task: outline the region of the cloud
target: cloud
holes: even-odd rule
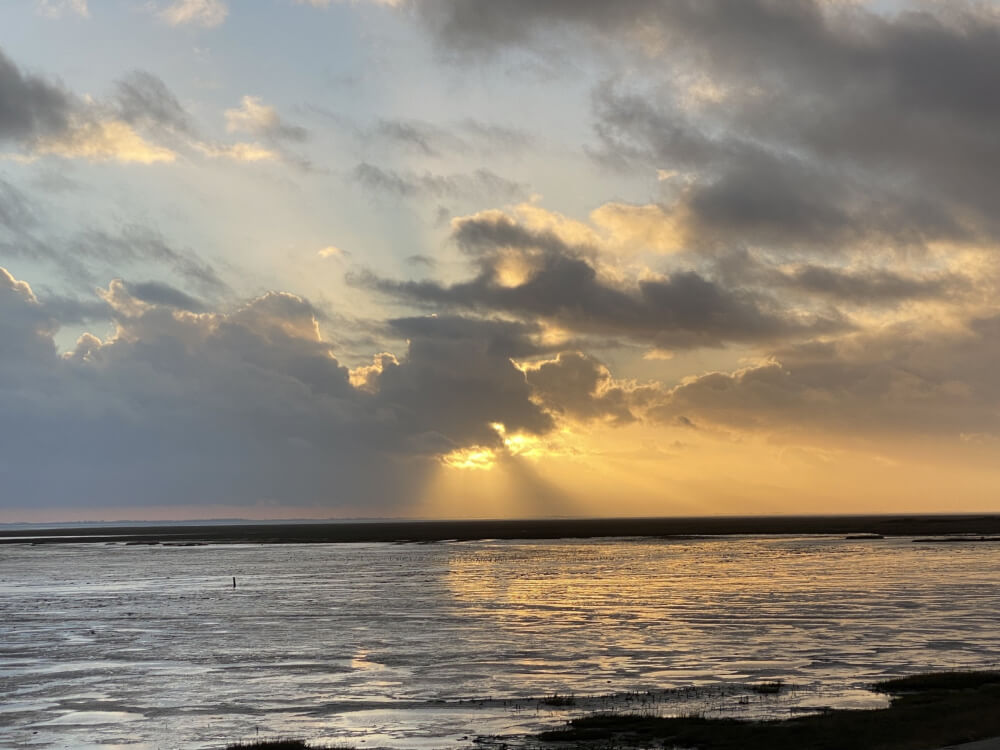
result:
[[[367,136],[371,140],[376,140],[401,146],[425,156],[440,157],[444,151],[463,151],[467,148],[465,142],[442,127],[429,123],[409,120],[391,119],[381,119]]]
[[[870,3],[750,0],[739,4],[629,0],[623,3],[444,0],[412,5],[443,51],[488,61],[510,49],[573,59],[581,50],[609,72],[594,92],[595,157],[603,164],[633,173],[684,174],[689,188],[670,192],[666,211],[684,226],[688,239],[702,246],[766,246],[776,251],[830,253],[863,246],[918,247],[937,242],[994,242],[1000,235],[995,202],[1000,151],[995,136],[1000,110],[986,92],[1000,85],[1000,18],[986,3],[916,3],[885,9]],[[632,73],[620,76],[624,56]]]
[[[69,244],[68,254],[75,259],[93,264],[106,270],[126,268],[133,264],[155,264],[167,269],[198,289],[211,294],[218,294],[228,288],[210,263],[193,251],[175,248],[157,231],[143,225],[131,223],[109,230],[94,228],[78,232]]]
[[[412,119],[382,118],[371,128],[361,134],[364,141],[381,145],[388,145],[414,152],[422,156],[437,158],[450,154],[466,154],[472,152],[483,154],[495,154],[498,150],[510,154],[519,153],[532,144],[532,137],[522,130],[502,125],[486,123],[470,118],[448,126]]]
[[[631,171],[650,163],[668,164],[685,175],[682,183],[661,206],[662,226],[687,246],[730,247],[737,245],[836,252],[888,243],[903,247],[916,247],[939,241],[971,241],[989,230],[983,215],[975,222],[948,197],[934,195],[933,182],[889,181],[882,172],[865,174],[867,165],[854,170],[819,154],[797,154],[782,143],[760,144],[773,136],[773,129],[758,136],[738,121],[728,123],[725,137],[704,135],[707,127],[678,114],[670,103],[658,104],[641,95],[603,86],[596,91],[597,131],[603,145],[597,156],[605,163]]]
[[[4,179],[0,178],[0,225],[10,230],[19,231],[29,228],[37,224],[37,218],[35,209],[32,203],[22,191]]]
[[[110,338],[82,335],[75,349],[60,357],[53,340],[59,324],[27,284],[0,269],[0,416],[5,426],[0,437],[0,472],[4,507],[58,507],[170,505],[182,498],[193,504],[251,505],[263,500],[325,512],[381,513],[404,510],[426,478],[452,450],[485,445],[503,453],[505,444],[495,425],[503,424],[507,435],[546,433],[554,424],[550,415],[532,399],[532,387],[511,358],[538,354],[537,327],[500,321],[416,317],[388,321],[387,330],[409,342],[401,356],[379,354],[373,366],[349,373],[320,332],[321,316],[306,299],[272,291],[227,311],[211,310],[185,292],[160,282],[127,283],[116,279],[100,295],[115,328]]]
[[[107,121],[71,121],[69,129],[56,136],[46,136],[36,139],[33,145],[34,153],[96,162],[107,161],[126,163],[153,164],[163,162],[169,163],[176,159],[176,153],[167,148],[149,143],[124,121],[111,120]]]
[[[0,360],[14,370],[14,375],[27,366],[38,363],[47,363],[55,355],[55,349],[51,336],[55,328],[54,321],[47,315],[27,283],[16,279],[5,269],[0,266]],[[9,382],[4,378],[3,383]]]
[[[619,336],[666,349],[714,346],[737,341],[761,343],[847,330],[851,325],[836,312],[784,308],[777,299],[759,290],[737,287],[729,288],[692,270],[680,270],[666,276],[647,275],[623,282],[600,275],[595,261],[587,259],[593,248],[570,245],[550,229],[531,230],[501,212],[485,212],[453,221],[453,238],[479,270],[470,280],[445,285],[434,281],[391,281],[367,273],[349,277],[355,283],[397,298],[432,307],[514,315],[529,320],[541,319],[578,334]]]
[[[421,254],[415,254],[409,256],[405,259],[408,264],[415,266],[421,266],[429,268],[434,268],[436,265],[436,261],[432,257]]]
[[[205,311],[204,304],[190,295],[165,283],[156,281],[149,281],[137,283],[125,283],[125,290],[133,298],[141,302],[169,307],[196,313]]]
[[[192,504],[244,506],[263,501],[325,513],[376,514],[406,512],[435,471],[535,461],[564,441],[563,451],[578,450],[579,432],[610,428],[683,430],[694,435],[765,435],[781,444],[827,446],[921,439],[984,444],[1000,435],[1000,319],[994,314],[928,325],[909,322],[772,347],[772,354],[732,370],[691,375],[674,385],[625,381],[576,342],[553,343],[541,316],[517,320],[442,314],[393,318],[380,325],[381,339],[406,343],[394,353],[381,348],[368,364],[347,369],[322,331],[328,321],[308,300],[293,294],[272,291],[225,309],[164,281],[112,281],[96,301],[45,295],[0,269],[0,473],[5,489],[0,502],[5,508],[170,505],[183,496]],[[85,333],[71,351],[59,354],[54,338],[63,322],[111,320],[114,332],[104,339]]]
[[[66,235],[57,230],[58,222],[44,204],[0,178],[0,255],[10,258],[25,258],[48,266],[71,288],[79,292],[92,292],[94,285],[103,278],[141,268],[146,274],[151,268],[197,290],[199,294],[214,298],[227,294],[230,289],[211,262],[191,248],[175,247],[154,228],[135,222],[117,223],[112,221],[81,228]]]
[[[871,269],[863,271],[849,271],[810,264],[804,264],[787,273],[782,280],[790,286],[796,287],[811,294],[825,295],[840,299],[864,304],[881,303],[890,303],[908,299],[942,298],[951,289],[960,284],[959,280],[949,275],[939,275],[921,277],[909,276],[884,269]]]
[[[443,175],[427,172],[419,173],[394,171],[363,162],[355,167],[352,173],[353,179],[369,190],[391,194],[401,197],[425,197],[458,199],[472,197],[486,197],[498,200],[516,200],[525,198],[529,192],[527,186],[504,178],[485,168],[477,169],[471,173],[462,173]]]
[[[408,339],[407,356],[399,366],[390,363],[379,373],[375,382],[380,402],[392,404],[399,419],[418,425],[421,433],[430,431],[447,437],[454,447],[484,445],[498,447],[501,443],[492,424],[503,423],[508,430],[538,434],[548,431],[553,425],[550,416],[531,400],[531,389],[523,374],[511,361],[512,357],[538,350],[530,340],[531,327],[503,322],[470,320],[456,317],[425,317],[390,320],[392,330]]]
[[[774,353],[774,359],[730,372],[713,372],[689,378],[651,405],[647,417],[668,422],[679,418],[747,431],[805,435],[815,441],[873,441],[888,438],[950,437],[957,439],[964,433],[1000,435],[1000,390],[988,373],[1000,363],[1000,320],[993,316],[971,320],[964,328],[917,331],[901,326],[825,344],[804,344]]]
[[[194,128],[189,114],[162,80],[148,71],[136,70],[128,74],[118,81],[113,101],[117,116],[123,121],[133,125],[153,125],[175,133],[194,134]]]
[[[160,117],[178,117],[177,112],[168,110],[171,103],[161,82],[149,75],[138,74],[127,80],[119,91],[118,103],[124,117],[89,100],[81,100],[55,84],[22,72],[0,50],[0,140],[12,140],[26,150],[28,160],[44,155],[92,161],[112,161],[147,164],[173,161],[177,156],[171,149],[148,141],[134,129],[132,123],[139,120],[140,111],[154,112],[152,94],[159,94]]]
[[[68,126],[74,103],[72,97],[61,87],[40,77],[23,73],[0,49],[0,140],[26,141],[38,136],[49,136],[64,131]]]
[[[347,256],[350,256],[350,253],[332,245],[329,245],[319,250],[317,255],[322,258],[334,258],[341,259]]]
[[[625,388],[615,383],[608,368],[591,356],[580,352],[562,352],[554,359],[534,363],[524,367],[528,382],[533,388],[535,397],[550,410],[580,420],[606,419],[616,424],[625,424],[635,419],[629,407],[629,393]]]
[[[244,96],[239,107],[225,110],[226,127],[228,132],[246,132],[257,136],[275,140],[288,140],[299,142],[306,140],[308,133],[304,128],[286,123],[279,116],[274,108],[264,104],[260,97]]]
[[[253,97],[245,97],[241,108],[226,111],[230,132],[245,131],[261,136],[267,143],[247,142],[219,143],[204,139],[198,132],[189,113],[163,81],[148,71],[133,70],[117,82],[112,96],[105,100],[77,97],[56,84],[23,72],[0,51],[0,142],[9,141],[20,147],[18,152],[0,153],[0,158],[29,162],[47,156],[95,162],[116,162],[126,164],[164,164],[197,154],[212,159],[225,159],[240,162],[283,161],[301,168],[309,168],[308,162],[285,151],[279,143],[283,141],[301,141],[309,135],[303,128],[283,122],[272,108]]]
[[[36,11],[47,18],[57,19],[61,18],[69,12],[83,18],[89,18],[89,12],[87,0],[36,0]]]
[[[302,5],[309,5],[318,8],[326,8],[333,4],[348,1],[356,1],[354,0],[295,0],[296,3]],[[403,4],[404,0],[367,0],[367,1],[378,5],[395,6]]]
[[[159,12],[158,14],[168,24],[174,26],[191,24],[209,28],[221,25],[228,15],[228,8],[224,0],[177,0]]]
[[[67,325],[78,325],[98,321],[106,321],[110,313],[109,307],[103,300],[90,298],[82,298],[55,294],[49,291],[44,291],[42,299],[41,308],[51,322],[53,327]]]
[[[729,283],[740,283],[762,288],[781,289],[784,296],[794,295],[803,300],[821,301],[825,299],[838,304],[874,308],[897,305],[903,302],[960,302],[976,283],[961,271],[962,263],[952,263],[933,257],[923,261],[911,260],[907,269],[897,269],[896,258],[881,256],[874,252],[858,253],[850,257],[850,263],[823,265],[813,262],[793,262],[776,264],[763,253],[737,250],[714,257],[714,267],[719,278]]]
[[[230,144],[195,143],[195,148],[204,155],[210,158],[221,158],[239,162],[257,162],[278,160],[282,156],[277,152],[258,143],[237,142]]]

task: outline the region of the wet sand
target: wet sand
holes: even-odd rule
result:
[[[434,521],[365,521],[274,523],[235,523],[148,525],[108,524],[91,526],[75,525],[62,528],[16,527],[0,528],[0,543],[64,543],[103,542],[196,544],[201,543],[276,543],[429,542],[453,540],[590,538],[601,537],[686,537],[708,535],[823,534],[833,535],[866,534],[889,536],[1000,535],[1000,515],[971,515],[778,516],[754,517],[502,520]]]

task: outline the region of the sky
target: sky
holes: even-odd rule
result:
[[[1000,511],[1000,6],[986,0],[276,0],[14,0],[0,4],[0,522],[246,518],[670,516]]]

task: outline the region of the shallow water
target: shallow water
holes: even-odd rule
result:
[[[287,735],[367,747],[466,747],[474,734],[533,731],[596,708],[777,716],[820,705],[876,707],[884,700],[864,690],[873,679],[932,669],[996,665],[1000,659],[1000,546],[993,544],[920,545],[906,539],[850,541],[826,536],[679,540],[495,541],[431,544],[138,546],[85,544],[0,546],[0,747],[217,748],[232,740]],[[756,695],[746,685],[775,679],[795,687],[774,697]],[[555,694],[575,696],[574,706],[552,707],[537,699]]]

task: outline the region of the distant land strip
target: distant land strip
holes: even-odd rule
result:
[[[418,543],[494,539],[540,539],[619,537],[659,537],[670,538],[725,535],[823,534],[828,535],[866,534],[887,536],[1000,535],[1000,515],[914,515],[661,518],[419,521],[375,521],[193,524],[75,526],[62,528],[23,527],[0,529],[0,543],[127,543],[140,544],[259,543],[264,544],[406,542]]]

